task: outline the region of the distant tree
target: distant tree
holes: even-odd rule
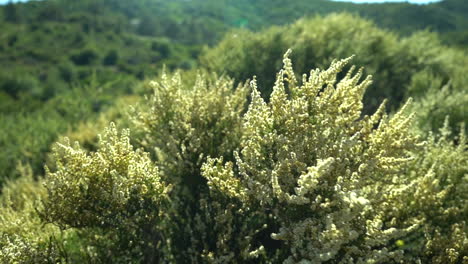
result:
[[[16,23],[20,22],[20,17],[16,5],[10,1],[9,1],[7,5],[3,8],[4,16],[4,20],[7,22]]]
[[[77,65],[89,65],[96,61],[98,58],[99,57],[96,51],[92,49],[85,49],[71,56],[70,59]]]
[[[37,20],[42,21],[62,21],[65,15],[64,12],[63,7],[53,2],[48,1],[47,4],[42,7],[37,16]]]
[[[147,16],[148,17],[145,17],[139,22],[136,30],[139,35],[150,36],[154,36],[158,35],[159,32],[160,34],[159,26],[155,20],[151,17]]]
[[[118,52],[115,50],[110,50],[106,55],[103,60],[103,65],[109,66],[111,65],[115,65],[117,62],[119,58]]]
[[[165,59],[166,58],[170,57],[172,52],[171,49],[171,45],[170,40],[162,38],[163,39],[157,39],[152,42],[151,46],[151,50],[159,53],[160,57]]]

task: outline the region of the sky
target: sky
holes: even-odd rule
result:
[[[0,4],[5,4],[9,2],[11,2],[8,0],[0,0]],[[11,1],[12,2],[27,2],[27,0],[13,0],[15,1]]]
[[[332,0],[335,1],[351,2],[358,3],[375,3],[394,2],[407,2],[415,4],[425,4],[434,2],[438,2],[441,0]]]
[[[433,2],[437,2],[440,0],[333,0],[336,1],[352,2],[357,3],[373,3],[392,2],[408,2],[418,4],[424,4]],[[0,0],[0,4],[4,4],[9,2],[9,0]],[[15,0],[11,2],[25,2],[28,0]]]

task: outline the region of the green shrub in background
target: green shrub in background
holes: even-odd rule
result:
[[[80,51],[70,56],[71,61],[76,65],[83,66],[90,65],[94,63],[94,62],[98,60],[99,56],[98,52],[96,50],[89,48]]]
[[[259,33],[254,33],[247,31],[235,31],[227,34],[224,40],[212,49],[207,49],[201,59],[201,64],[218,73],[225,73],[236,80],[241,81],[256,75],[259,89],[264,98],[268,98],[275,79],[270,78],[281,68],[281,56],[289,47],[295,51],[293,57],[298,72],[305,72],[309,69],[326,66],[335,58],[349,57],[356,54],[355,62],[359,65],[366,65],[365,73],[375,76],[373,86],[369,88],[364,97],[365,106],[364,113],[370,113],[376,110],[383,98],[387,98],[390,109],[395,111],[410,95],[417,101],[428,93],[437,93],[445,85],[450,83],[454,94],[466,94],[468,81],[465,77],[468,63],[468,57],[462,52],[442,45],[436,35],[426,32],[419,33],[407,38],[400,39],[394,34],[378,28],[370,22],[348,14],[336,14],[312,19],[303,19],[291,25],[271,28]],[[422,126],[431,126],[435,129],[443,125],[444,114],[454,114],[454,125],[467,119],[461,117],[466,111],[463,107],[464,103],[450,104],[439,101],[438,106],[440,113],[438,118],[431,121],[422,121]],[[421,75],[424,76],[424,85],[421,85]],[[432,85],[434,91],[429,90]]]
[[[34,96],[40,95],[39,84],[38,80],[34,78],[30,77],[14,76],[9,76],[5,75],[0,77],[0,90],[12,97],[12,98],[17,99],[22,95],[26,94],[30,94]]]
[[[120,79],[118,85],[113,82],[102,84],[96,81],[86,85],[76,86],[56,97],[44,102],[28,97],[11,101],[11,110],[0,114],[0,147],[5,150],[0,152],[0,187],[6,179],[12,179],[20,176],[15,170],[18,162],[30,164],[35,175],[43,175],[43,166],[52,143],[58,139],[59,135],[72,130],[85,120],[96,120],[97,116],[111,108],[116,97],[129,91],[134,80]],[[17,110],[19,103],[31,109],[25,112]]]
[[[29,166],[19,165],[18,170],[21,176],[18,180],[12,181],[8,181],[2,188],[2,194],[0,197],[0,263],[60,263],[61,259],[60,245],[56,239],[59,232],[58,228],[51,225],[44,225],[37,213],[37,208],[40,208],[42,199],[46,198],[46,189],[42,186],[42,182],[36,182],[33,178],[33,172]]]
[[[161,38],[163,39],[155,39],[151,44],[151,50],[158,53],[159,56],[163,59],[170,57],[172,52],[171,45],[171,41],[167,39]]]
[[[107,66],[114,65],[116,65],[119,58],[118,51],[116,50],[110,50],[105,56],[103,59],[103,64]]]
[[[468,88],[468,79],[465,73],[461,72],[457,72],[457,78],[444,84],[441,78],[427,72],[422,72],[413,76],[408,94],[419,94],[416,102],[409,108],[416,113],[416,120],[420,134],[425,134],[437,131],[444,126],[444,122],[447,116],[449,116],[451,129],[454,131],[453,136],[458,133],[460,127],[460,123],[466,123],[468,120],[467,112],[468,98],[468,93],[466,89]],[[465,132],[467,131],[465,127]]]
[[[4,151],[0,152],[0,187],[8,179],[13,179],[21,176],[16,170],[17,163],[20,162],[30,165],[37,176],[41,174],[45,158],[51,144],[56,140],[57,134],[66,131],[67,125],[62,118],[57,112],[49,111],[41,111],[29,115],[23,114],[0,115],[0,123],[3,131],[0,135],[0,146]]]

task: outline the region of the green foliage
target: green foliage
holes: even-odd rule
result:
[[[7,182],[3,188],[0,200],[0,263],[60,263],[61,261],[59,244],[54,240],[54,236],[58,233],[58,228],[48,225],[43,224],[37,212],[36,208],[40,206],[40,202],[46,195],[46,191],[41,182],[37,182],[33,179],[31,167],[26,166],[19,166],[21,177],[19,180]]]
[[[468,198],[468,147],[464,127],[460,129],[460,133],[455,138],[456,144],[453,140],[454,136],[449,126],[448,119],[437,135],[429,135],[423,150],[417,154],[409,169],[408,175],[415,179],[412,193],[407,194],[402,200],[407,200],[402,203],[406,215],[418,215],[422,220],[421,228],[407,238],[406,244],[408,252],[422,252],[421,257],[423,263],[462,263],[467,260],[468,252],[466,215],[468,211],[468,206],[466,202]]]
[[[334,61],[327,70],[314,70],[298,81],[287,52],[283,60],[284,68],[277,74],[272,94],[268,101],[263,100],[254,79],[250,86],[252,91],[247,108],[247,85],[240,85],[235,90],[231,79],[199,74],[196,81],[183,80],[178,73],[170,77],[166,74],[148,84],[154,91],[152,96],[141,102],[131,112],[133,136],[125,129],[120,134],[112,123],[91,153],[78,146],[72,147],[67,140],[54,146],[53,169],[47,170],[45,184],[48,196],[41,196],[40,219],[63,228],[67,235],[50,240],[51,245],[58,248],[58,257],[71,262],[75,261],[126,263],[130,262],[259,263],[341,262],[346,263],[460,263],[466,260],[466,202],[466,173],[468,166],[465,129],[456,137],[452,136],[447,121],[444,129],[422,141],[412,133],[412,121],[415,115],[406,115],[410,102],[392,116],[386,115],[383,103],[373,115],[362,115],[365,89],[371,85],[371,77],[362,78],[363,72],[347,65],[351,59]],[[26,239],[29,232],[17,240],[10,238],[6,249],[16,248],[20,255],[31,256],[30,249],[43,244]],[[23,241],[32,241],[27,248],[21,249]],[[135,150],[130,141],[143,148]]]
[[[38,82],[35,78],[20,76],[0,76],[0,90],[4,92],[13,98],[17,99],[21,96],[26,94],[30,94],[34,96],[40,95],[40,91],[38,90],[38,86],[39,86]]]
[[[447,116],[450,120],[450,126],[455,135],[460,128],[459,124],[468,121],[466,114],[466,107],[468,104],[468,93],[463,89],[466,89],[468,82],[462,83],[460,81],[450,82],[444,85],[441,79],[425,72],[414,76],[410,87],[420,93],[418,100],[409,108],[416,113],[416,118],[420,134],[426,134],[431,131],[435,132],[444,126],[444,122]],[[459,77],[467,79],[460,74]]]
[[[113,83],[101,86],[96,83],[75,87],[58,97],[51,99],[45,103],[26,97],[19,101],[11,100],[9,104],[5,100],[5,113],[0,113],[0,147],[5,150],[0,153],[0,187],[7,178],[13,179],[19,176],[15,169],[18,162],[29,163],[33,169],[35,175],[42,175],[44,163],[51,144],[57,139],[59,135],[75,128],[84,120],[95,120],[101,111],[105,111],[113,105],[112,98],[127,89],[130,84],[125,80],[121,80],[119,85],[112,85]],[[110,91],[114,92],[113,96],[109,95]]]
[[[5,21],[7,22],[14,23],[19,22],[20,18],[18,13],[17,6],[11,2],[7,3],[3,9],[3,16]]]
[[[134,110],[134,131],[137,131],[136,142],[151,153],[161,171],[164,180],[174,186],[171,194],[172,206],[166,210],[170,220],[163,228],[167,237],[171,237],[170,245],[162,245],[166,253],[165,258],[177,261],[185,261],[189,259],[193,262],[203,261],[199,253],[204,250],[215,246],[211,236],[219,236],[225,232],[222,223],[214,223],[214,219],[210,218],[212,210],[223,210],[219,206],[208,203],[206,180],[201,177],[200,168],[209,156],[223,156],[228,160],[233,160],[233,151],[238,147],[241,131],[241,116],[245,109],[248,90],[246,85],[240,85],[234,90],[232,79],[226,78],[221,78],[199,75],[193,84],[193,80],[183,81],[180,75],[176,74],[171,77],[165,74],[159,80],[148,83],[154,91],[151,97]],[[204,220],[210,221],[217,225],[217,229],[210,231],[204,224]],[[187,239],[187,232],[193,232],[195,237]]]
[[[122,135],[118,135],[113,123],[99,142],[98,151],[88,156],[79,146],[72,148],[68,143],[58,144],[54,150],[54,155],[57,167],[55,172],[46,172],[49,197],[46,206],[45,217],[65,227],[70,226],[75,227],[92,226],[107,227],[118,225],[123,219],[134,215],[128,211],[139,210],[138,202],[159,203],[164,193],[164,188],[159,181],[159,174],[155,166],[151,164],[148,156],[138,150],[134,151],[130,144],[128,131],[123,131]],[[73,166],[77,171],[67,170]],[[88,197],[84,201],[82,197]]]
[[[0,135],[0,147],[5,150],[0,153],[0,181],[2,185],[6,179],[20,177],[15,170],[18,162],[30,163],[35,172],[40,172],[45,160],[45,154],[48,150],[48,146],[56,139],[56,134],[66,129],[66,125],[59,122],[62,118],[56,113],[42,112],[26,116],[22,114],[3,115],[0,119],[1,126],[3,131]]]
[[[374,115],[360,118],[363,106],[361,102],[365,90],[371,82],[370,78],[360,81],[363,72],[353,73],[352,68],[343,79],[338,76],[350,59],[335,62],[325,71],[315,70],[299,84],[295,78],[290,59],[285,57],[285,68],[279,73],[269,102],[265,103],[257,89],[256,82],[252,82],[252,101],[243,123],[243,135],[235,163],[227,163],[224,168],[216,164],[223,160],[211,160],[202,168],[213,193],[243,202],[244,211],[254,208],[277,227],[270,237],[282,242],[280,247],[274,248],[261,244],[260,249],[270,255],[272,250],[278,251],[286,263],[312,262],[321,263],[332,260],[338,262],[344,261],[385,263],[402,261],[404,254],[400,249],[391,246],[392,241],[403,237],[418,225],[417,221],[410,221],[400,228],[386,212],[395,208],[394,196],[406,191],[402,187],[407,183],[405,177],[398,177],[410,159],[409,152],[416,149],[418,142],[408,131],[412,117],[407,117],[400,112],[390,119],[384,115],[383,104]]]
[[[463,263],[468,261],[466,214],[468,157],[465,130],[468,80],[466,76],[468,61],[465,51],[448,48],[429,30],[443,32],[443,43],[453,43],[463,50],[466,6],[463,0],[449,0],[421,7],[408,4],[360,5],[319,0],[312,1],[238,0],[149,0],[133,1],[111,0],[56,0],[1,6],[0,71],[0,263],[357,263]],[[232,27],[256,30],[272,25],[286,24],[306,14],[323,14],[346,10],[374,20],[377,25],[398,30],[404,37],[377,28],[373,23],[348,14],[303,19],[291,25],[272,28],[257,34],[244,30],[231,31],[219,45],[203,54],[202,62],[211,72],[163,74],[154,81],[134,83],[156,73],[165,64],[169,70],[194,68],[203,44],[214,44]],[[293,72],[289,53],[281,60],[283,53],[292,46],[297,73],[308,73],[301,78]],[[348,65],[350,59],[332,61],[354,55],[355,64],[368,66],[358,71]],[[393,113],[386,115],[384,97]],[[407,35],[429,26],[428,31]],[[415,102],[404,104],[412,96]]]
[[[99,141],[98,151],[89,154],[78,146],[71,147],[68,142],[64,144],[57,144],[54,149],[55,171],[46,171],[46,184],[48,196],[44,203],[44,210],[41,214],[44,219],[63,228],[72,227],[79,229],[86,229],[99,228],[107,238],[115,241],[113,256],[117,261],[119,256],[130,257],[134,261],[140,259],[145,262],[150,262],[157,258],[158,252],[149,253],[151,249],[161,241],[158,228],[162,211],[160,211],[161,204],[166,200],[165,196],[168,188],[160,179],[159,171],[150,159],[148,155],[140,150],[134,150],[129,141],[129,130],[124,130],[120,135],[112,123],[104,135]],[[111,256],[100,256],[102,261]],[[147,253],[141,257],[141,252]]]
[[[171,48],[171,44],[169,40],[165,39],[155,39],[151,44],[151,50],[157,52],[158,52],[161,57],[162,58],[166,58],[170,57],[172,52]]]
[[[87,69],[99,67],[93,62],[99,58],[104,58],[114,50],[119,50],[119,58],[125,62],[126,66],[116,68],[122,73],[140,77],[148,72],[153,71],[152,65],[189,68],[194,66],[194,59],[198,54],[200,45],[216,43],[231,27],[245,27],[256,30],[269,26],[289,23],[305,15],[324,14],[340,11],[353,12],[373,20],[380,25],[406,33],[429,27],[433,30],[448,33],[466,30],[464,12],[466,8],[462,0],[455,0],[423,6],[404,4],[368,5],[359,5],[321,0],[317,0],[313,2],[301,0],[291,2],[286,6],[280,1],[251,0],[231,1],[202,0],[188,1],[178,0],[169,2],[162,0],[141,1],[133,2],[118,0],[79,1],[75,3],[65,0],[10,4],[0,7],[4,14],[3,19],[9,22],[2,24],[1,47],[3,51],[0,57],[7,70],[26,70],[29,76],[34,76],[42,83],[42,76],[55,69],[58,61],[66,61],[71,53],[71,59],[78,65]],[[158,51],[159,54],[151,54],[147,44],[153,42],[153,37],[161,37],[170,39],[171,53]],[[108,62],[103,63],[105,70],[104,75],[114,74],[115,57],[111,56]],[[452,38],[445,38],[447,42],[460,43]],[[139,60],[135,60],[135,51],[140,51]],[[132,45],[127,44],[130,38]],[[89,49],[88,45],[95,46]]]
[[[71,55],[70,59],[77,65],[82,66],[86,65],[90,65],[97,60],[99,55],[98,54],[95,50],[91,49],[85,49],[73,55]]]
[[[367,91],[364,100],[366,114],[374,111],[382,100],[386,98],[391,109],[395,110],[410,96],[419,101],[428,96],[437,98],[442,86],[451,83],[453,94],[466,95],[465,89],[468,83],[464,73],[466,68],[458,65],[466,65],[468,58],[464,53],[441,45],[436,35],[424,32],[399,40],[396,35],[379,29],[369,22],[351,15],[341,14],[302,20],[288,26],[271,28],[261,33],[254,33],[246,31],[236,31],[229,33],[219,45],[205,52],[202,58],[202,64],[215,71],[228,74],[239,81],[257,75],[259,89],[264,98],[268,98],[275,79],[271,78],[281,65],[280,55],[290,47],[296,51],[293,57],[300,72],[305,72],[311,68],[322,67],[331,62],[332,58],[356,55],[356,64],[367,65],[365,73],[377,76],[372,87]],[[460,115],[464,113],[463,100],[457,102],[439,101],[438,105],[443,115],[453,113],[457,122],[462,121]],[[431,125],[440,126],[441,122],[435,121]],[[429,121],[421,121],[421,126],[425,126]],[[438,114],[440,120],[446,117]],[[432,96],[427,94],[437,94]]]
[[[59,78],[68,83],[72,83],[77,81],[77,71],[75,67],[69,62],[66,62],[61,64],[58,66]]]
[[[110,50],[103,59],[103,64],[108,66],[111,65],[116,65],[117,62],[119,58],[118,51],[116,50]]]
[[[178,68],[189,69],[196,65],[195,60],[200,52],[200,44],[214,43],[230,28],[240,26],[258,30],[267,25],[290,22],[306,13],[326,13],[339,10],[347,10],[363,14],[375,7],[321,1],[313,2],[295,1],[285,7],[283,3],[260,0],[247,2],[191,1],[130,1],[110,0],[70,2],[71,1],[39,1],[2,6],[3,18],[11,21],[3,23],[0,38],[0,58],[2,62],[0,82],[1,111],[4,118],[1,133],[3,138],[13,135],[12,144],[0,143],[13,148],[0,163],[4,164],[0,177],[13,177],[16,160],[30,160],[35,172],[40,172],[40,162],[57,132],[65,130],[64,120],[71,122],[61,104],[64,98],[71,102],[68,92],[74,86],[82,87],[94,77],[101,83],[120,80],[142,79],[153,74],[164,64],[171,70]],[[419,90],[419,94],[406,93],[406,87],[417,83],[418,74],[434,75],[435,80],[441,80],[441,87],[450,81],[453,92],[464,98],[466,82],[454,80],[465,74],[452,74],[454,66],[465,64],[466,56],[446,49],[430,37],[421,35],[404,41],[405,45],[400,45],[395,35],[379,31],[366,22],[344,16],[336,16],[324,20],[314,19],[318,24],[329,23],[321,28],[310,22],[301,22],[306,28],[297,25],[293,26],[298,32],[284,33],[278,28],[271,31],[276,33],[268,37],[254,37],[249,33],[238,33],[255,40],[253,45],[235,38],[228,40],[237,46],[216,57],[229,57],[228,62],[208,64],[216,71],[226,71],[238,81],[257,75],[261,90],[272,87],[274,75],[281,65],[279,58],[285,50],[291,46],[296,50],[297,69],[302,70],[328,65],[334,57],[347,57],[354,53],[358,55],[357,64],[368,65],[366,72],[380,76],[366,96],[366,108],[375,109],[383,97],[390,97],[389,105],[394,110],[406,96],[425,97],[425,90]],[[434,90],[426,100],[440,104],[440,114],[421,116],[420,126],[437,128],[447,113],[452,114],[452,125],[465,120],[463,104],[444,103],[437,99],[442,95]],[[52,133],[42,131],[37,140],[27,139],[16,128],[31,131],[43,125],[33,124],[35,119],[42,120],[46,131],[56,131]],[[450,1],[430,6],[438,10],[449,10],[454,13],[464,10],[463,2]],[[34,145],[42,145],[33,151],[28,146],[17,152],[18,142],[35,141]],[[145,36],[138,34],[138,27],[143,25],[156,31]],[[113,89],[109,98],[115,98],[131,89]],[[397,9],[405,8],[418,10],[427,8],[408,5],[388,5]],[[232,52],[239,51],[239,47],[247,47],[250,51],[230,57]],[[95,103],[94,112],[102,109],[102,103]],[[229,64],[233,71],[222,69],[223,64]],[[35,153],[34,161],[27,157],[29,153]],[[47,115],[58,121],[44,120]],[[296,33],[300,36],[297,43],[291,40],[296,38]],[[86,97],[75,95],[79,102]],[[239,62],[240,58],[247,62],[244,66]],[[253,69],[245,72],[245,65]],[[40,109],[46,100],[46,109]],[[319,28],[310,32],[309,27]],[[263,85],[263,78],[270,84]],[[462,26],[457,26],[457,30],[463,30]],[[275,47],[268,43],[279,43]],[[61,110],[54,113],[54,107]],[[64,119],[56,115],[66,115]],[[351,29],[347,26],[356,24]],[[430,46],[430,52],[425,51]]]
[[[153,155],[170,181],[189,186],[194,188],[201,179],[199,170],[202,163],[206,160],[207,156],[223,156],[230,157],[237,146],[240,136],[240,117],[245,108],[247,96],[247,86],[239,85],[233,92],[233,80],[225,78],[209,78],[199,75],[193,85],[184,83],[179,74],[170,77],[164,73],[160,81],[153,81],[149,83],[154,90],[153,96],[144,103],[134,114],[135,128],[142,136],[137,142]]]

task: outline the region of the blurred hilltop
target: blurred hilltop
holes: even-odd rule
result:
[[[445,43],[462,47],[468,44],[468,2],[461,0],[448,0],[426,5],[415,5],[404,3],[372,4],[357,4],[317,0],[313,1],[299,0],[287,1],[269,0],[145,0],[133,1],[111,0],[83,0],[79,1],[65,0],[45,1],[11,4],[1,7],[2,33],[0,37],[0,62],[8,67],[2,67],[2,72],[16,71],[32,74],[42,83],[50,83],[52,87],[86,79],[91,75],[90,67],[105,77],[114,72],[124,73],[142,79],[145,75],[152,74],[164,64],[171,68],[190,68],[194,66],[202,45],[212,45],[218,42],[229,29],[241,27],[256,31],[274,25],[281,25],[291,23],[302,17],[335,12],[350,12],[372,20],[379,26],[407,35],[415,31],[426,29],[440,33]],[[36,91],[43,97],[49,97],[60,90],[59,86],[42,91]],[[17,97],[18,91],[8,91],[10,96]]]

